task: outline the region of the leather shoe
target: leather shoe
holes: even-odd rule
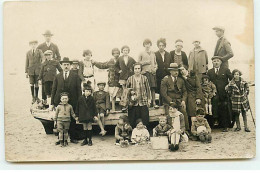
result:
[[[74,139],[71,139],[70,142],[76,144],[78,143],[78,141]]]

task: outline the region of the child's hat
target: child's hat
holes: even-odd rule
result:
[[[205,115],[205,112],[203,108],[198,108],[196,111],[196,115]]]
[[[93,90],[91,86],[91,82],[89,81],[86,82],[88,83],[83,83],[83,91],[87,90],[91,90],[92,91]]]
[[[128,116],[124,114],[125,115],[121,115],[119,118],[119,119],[123,119],[125,121],[123,122],[128,122]]]
[[[107,82],[102,81],[98,81],[100,82],[97,82],[97,85],[99,85],[103,84],[105,87],[106,83]]]
[[[140,118],[139,117],[136,121],[136,125],[140,123],[141,121],[142,123],[142,119]]]
[[[171,102],[169,106],[173,108],[178,108],[178,106],[176,102]]]
[[[36,40],[33,40],[29,41],[29,44],[37,43],[36,44],[39,42]]]
[[[222,61],[222,57],[220,56],[214,56],[210,59],[213,61],[214,59],[218,59]]]
[[[60,61],[60,64],[64,63],[68,63],[72,64],[72,60],[71,62],[68,57],[64,57],[62,61]]]
[[[209,76],[205,74],[204,75],[203,74],[201,79],[203,80],[205,78],[209,79]]]
[[[73,59],[72,62],[72,64],[78,64],[80,62],[76,59]]]
[[[46,30],[45,33],[42,34],[45,36],[53,36],[53,35],[50,30]]]
[[[70,94],[67,92],[62,92],[60,95],[60,97],[64,96],[68,96]]]

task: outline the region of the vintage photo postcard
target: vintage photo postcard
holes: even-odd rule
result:
[[[3,4],[4,54],[4,99],[5,157],[8,162],[73,161],[146,161],[220,159],[247,159],[254,158],[256,153],[255,98],[254,29],[253,0],[112,0],[78,0],[48,1],[7,1]]]

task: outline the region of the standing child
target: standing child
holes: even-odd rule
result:
[[[90,85],[84,84],[83,86],[83,90],[84,94],[83,95],[79,97],[76,109],[76,114],[77,120],[78,122],[83,124],[83,128],[85,136],[85,138],[81,146],[87,145],[92,146],[92,123],[96,120],[103,132],[104,130],[101,123],[96,116],[97,114],[96,104],[94,98],[91,96],[92,92],[92,88]]]
[[[99,90],[93,93],[93,97],[96,103],[97,112],[98,116],[98,118],[101,122],[104,130],[105,124],[105,118],[104,120],[105,115],[108,115],[110,108],[110,100],[109,93],[105,91],[104,90],[106,83],[104,82],[98,82],[97,85]],[[101,131],[101,133],[99,134],[105,135],[106,131]]]
[[[244,127],[246,132],[250,132],[250,131],[247,124],[247,116],[246,114],[250,107],[249,106],[248,93],[249,95],[249,88],[248,83],[241,78],[242,73],[241,72],[240,70],[234,69],[232,72],[233,78],[226,87],[225,89],[228,93],[231,99],[233,116],[234,116],[237,127],[235,130],[236,131],[240,131],[241,129],[239,117],[241,112],[242,114],[242,115],[244,123]]]
[[[93,66],[91,58],[92,58],[92,52],[89,50],[84,50],[83,53],[84,60],[83,61],[79,63],[79,75],[82,80],[82,87],[84,83],[89,83],[89,82],[91,83],[91,87],[95,90],[95,85],[94,70],[94,66]]]
[[[152,45],[152,43],[150,39],[145,39],[143,42],[143,46],[145,47],[145,51],[141,52],[140,56],[139,54],[138,62],[141,63],[142,67],[142,74],[147,77],[151,91],[151,92],[153,107],[157,109],[160,107],[157,104],[156,106],[155,97],[155,90],[157,86],[156,75],[156,71],[158,66],[157,64],[156,57],[154,52],[150,50],[150,48]]]
[[[167,123],[167,117],[165,116],[160,116],[159,119],[159,123],[153,130],[153,135],[154,137],[159,136],[169,136],[171,130],[171,126],[168,124]]]
[[[43,59],[43,54],[41,50],[36,48],[38,43],[38,41],[34,40],[29,42],[29,46],[31,47],[31,50],[28,51],[26,55],[26,61],[25,68],[26,78],[30,77],[29,78],[30,86],[32,98],[32,103],[34,103],[37,99],[38,101],[38,94],[39,88],[38,81],[38,77],[40,73],[41,65],[41,63]]]
[[[120,142],[125,141],[126,141],[130,142],[131,136],[132,128],[129,123],[127,115],[121,115],[119,118],[119,120],[117,126],[115,127],[115,131],[116,145],[120,145]]]
[[[184,115],[180,112],[177,109],[177,105],[175,102],[171,102],[170,104],[169,111],[168,122],[172,127],[172,128],[169,135],[170,140],[170,144],[171,143],[169,147],[170,151],[177,151],[179,148],[179,141],[188,142],[188,137],[186,133],[185,132],[185,124]]]
[[[212,108],[211,99],[216,95],[217,89],[216,91],[216,86],[210,81],[209,80],[209,76],[207,75],[202,75],[202,83],[201,85],[203,94],[205,101],[205,113],[211,115],[212,115]]]
[[[211,133],[211,129],[207,121],[208,120],[204,118],[205,114],[204,110],[200,108],[196,111],[196,119],[192,122],[191,131],[193,135],[194,136],[198,138],[199,138],[200,141],[204,143],[210,143],[212,139]]]
[[[75,114],[71,105],[69,104],[68,103],[69,98],[68,97],[68,93],[64,93],[66,92],[62,93],[61,94],[61,102],[57,107],[54,119],[55,125],[56,126],[57,124],[57,127],[59,134],[60,145],[63,147],[68,145],[68,131],[70,126],[71,116],[75,119]]]
[[[135,127],[132,133],[131,139],[132,143],[137,144],[144,144],[148,142],[150,137],[149,133],[145,125],[143,125],[143,123],[141,119],[137,119],[136,124],[136,129]]]
[[[79,72],[79,61],[75,59],[73,60],[72,61],[72,66],[70,70],[71,71],[75,73],[76,74],[80,73]]]
[[[57,69],[60,73],[62,70],[62,69],[58,61],[52,60],[52,58],[53,54],[51,50],[48,50],[44,52],[44,57],[45,55],[46,60],[42,65],[39,77],[39,78],[37,79],[42,80],[42,85],[44,85],[44,92],[47,96],[47,104],[50,105],[51,105],[51,94],[53,81],[55,77]]]

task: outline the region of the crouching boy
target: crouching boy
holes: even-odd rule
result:
[[[159,119],[159,123],[153,130],[153,137],[162,136],[168,136],[170,133],[171,127],[168,123],[167,125],[167,117],[165,116],[160,116]]]
[[[205,114],[204,110],[200,108],[196,112],[196,118],[193,122],[191,127],[191,131],[194,136],[198,138],[201,142],[206,143],[210,143],[212,139],[211,133],[211,129],[207,121],[208,120],[204,118]]]
[[[116,145],[121,145],[119,144],[123,141],[128,141],[129,144],[131,137],[132,128],[129,123],[127,115],[121,115],[119,118],[119,120],[117,126],[115,127],[115,131]]]
[[[56,125],[59,133],[59,135],[60,145],[63,147],[68,145],[67,139],[68,141],[68,131],[70,126],[71,116],[75,119],[75,114],[71,105],[69,104],[68,103],[69,98],[68,97],[68,93],[64,93],[61,93],[61,102],[57,107],[54,119],[55,127]]]

